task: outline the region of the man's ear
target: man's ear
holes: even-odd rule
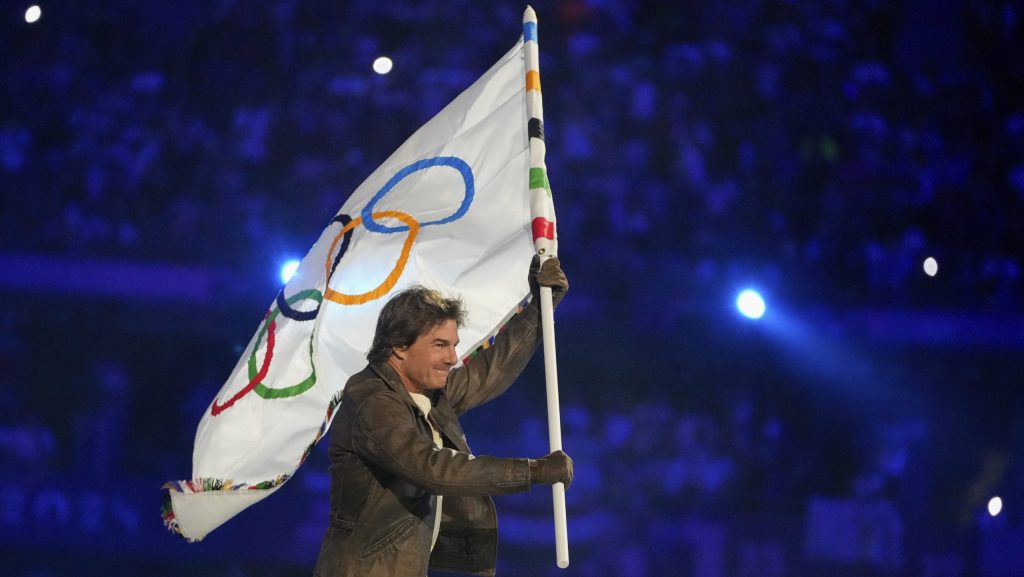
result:
[[[392,348],[392,353],[397,359],[401,360],[405,360],[405,353],[409,348],[406,346],[397,346]]]

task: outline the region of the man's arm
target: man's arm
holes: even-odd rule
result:
[[[538,266],[536,257],[528,276],[534,297],[529,305],[508,323],[503,331],[496,336],[494,345],[482,351],[461,367],[451,372],[445,387],[445,394],[457,414],[461,414],[504,393],[521,373],[529,361],[541,339],[539,299],[539,286],[552,287],[554,305],[561,301],[568,289],[568,283],[557,258],[551,258]]]
[[[529,460],[524,458],[501,458],[486,456],[477,457],[448,448],[437,448],[431,440],[419,430],[407,404],[393,391],[383,391],[370,396],[358,407],[352,434],[353,447],[362,455],[389,472],[410,482],[433,494],[470,496],[497,495],[526,490],[530,487],[531,473]]]

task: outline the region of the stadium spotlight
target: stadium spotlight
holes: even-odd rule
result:
[[[280,276],[282,283],[287,283],[293,276],[297,270],[301,261],[292,259],[286,262],[280,269]]]
[[[32,5],[25,11],[24,18],[26,22],[31,24],[36,22],[40,19],[42,12],[40,6],[36,5]]]
[[[998,496],[994,496],[989,500],[988,505],[988,511],[991,517],[995,517],[999,515],[1002,510],[1003,506],[1002,499]]]
[[[385,56],[381,56],[376,59],[373,63],[373,69],[377,74],[382,75],[386,75],[391,71],[393,67],[393,63],[391,59]]]
[[[740,313],[746,317],[752,319],[759,319],[764,315],[766,308],[765,302],[761,296],[757,291],[750,289],[746,289],[739,294],[736,300],[736,306]]]

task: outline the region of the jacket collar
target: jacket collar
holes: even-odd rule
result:
[[[464,435],[456,417],[448,404],[442,401],[443,389],[425,391],[424,393],[430,400],[433,407],[440,410],[431,410],[431,415],[440,433],[462,451],[470,452]],[[386,363],[370,363],[369,367],[385,384],[389,388],[397,393],[405,393],[398,395],[402,401],[419,414],[424,414],[415,403],[402,383],[401,379],[395,370]]]
[[[403,393],[402,398],[408,400],[409,404],[415,406],[413,401],[407,390],[402,382],[401,378],[392,366],[386,362],[380,363],[370,363],[370,367],[385,383],[389,388],[396,392]],[[425,391],[423,394],[431,400],[432,405],[436,405],[439,391]]]

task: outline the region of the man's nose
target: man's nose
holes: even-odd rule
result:
[[[458,359],[454,345],[448,348],[448,356],[446,360],[449,365],[455,365]]]

